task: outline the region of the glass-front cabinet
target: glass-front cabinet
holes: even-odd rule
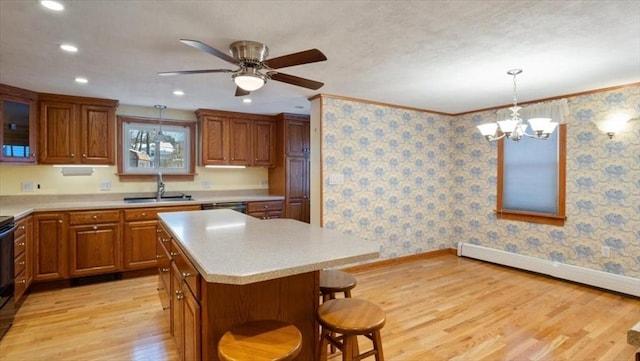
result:
[[[0,84],[0,122],[3,126],[0,130],[0,141],[2,145],[2,150],[0,157],[0,162],[11,162],[36,163],[36,104],[37,94],[27,90]]]

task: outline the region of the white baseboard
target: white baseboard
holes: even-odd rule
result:
[[[458,256],[468,257],[525,270],[552,276],[558,278],[585,284],[634,296],[640,297],[640,279],[610,273],[551,261],[504,251],[471,244],[470,243],[458,242]]]

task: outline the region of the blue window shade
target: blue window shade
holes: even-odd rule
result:
[[[559,157],[558,130],[551,134],[547,140],[538,140],[525,137],[518,142],[504,140],[503,187],[502,209],[506,210],[523,211],[558,215],[558,169]]]

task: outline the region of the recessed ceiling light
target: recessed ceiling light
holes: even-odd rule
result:
[[[60,2],[51,0],[41,0],[40,3],[43,6],[48,9],[56,11],[60,11],[64,10],[64,6]]]
[[[173,94],[177,96],[180,96],[184,95],[184,92],[180,90],[177,90],[173,91]]]
[[[75,80],[78,83],[84,84],[88,83],[88,79],[83,77],[76,77]]]
[[[63,50],[67,52],[74,53],[78,51],[78,49],[76,46],[69,44],[62,44],[58,47]]]
[[[304,106],[298,105],[294,106],[295,109],[304,109]]]
[[[241,101],[243,101],[243,103],[250,103],[253,101],[249,98],[245,98]]]

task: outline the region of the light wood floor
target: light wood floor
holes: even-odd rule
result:
[[[626,331],[640,320],[640,299],[633,298],[451,255],[356,272],[358,283],[352,295],[378,303],[387,313],[387,322],[382,331],[383,345],[386,359],[399,361],[478,360],[596,360],[633,361],[636,348],[626,344]],[[21,308],[11,329],[0,343],[0,360],[74,360],[177,360],[176,351],[168,330],[168,323],[157,298],[155,276],[32,293]],[[361,341],[361,347],[366,348],[366,341]]]

